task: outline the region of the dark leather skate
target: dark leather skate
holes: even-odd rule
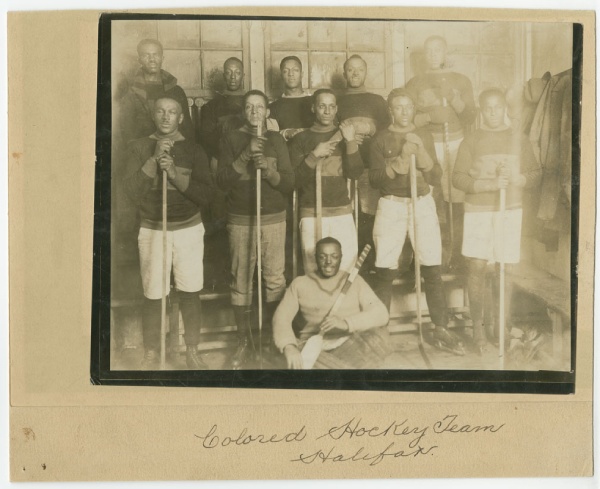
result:
[[[453,333],[446,328],[441,326],[436,326],[432,333],[432,342],[435,347],[441,350],[449,352],[463,357],[465,354],[464,346],[461,340]]]
[[[236,350],[232,358],[231,363],[231,368],[235,370],[239,370],[253,359],[254,355],[254,351],[252,346],[247,336],[238,338],[238,345]]]
[[[194,370],[205,370],[209,369],[208,365],[202,360],[197,350],[197,346],[187,346],[186,353],[186,363],[188,368]]]

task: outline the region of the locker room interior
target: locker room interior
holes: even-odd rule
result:
[[[572,27],[566,24],[532,23],[379,21],[235,20],[134,20],[112,21],[113,155],[118,155],[125,142],[120,139],[118,127],[119,101],[139,67],[136,47],[141,39],[159,39],[164,49],[163,69],[175,76],[187,95],[192,121],[196,124],[203,105],[224,88],[223,63],[229,56],[241,59],[244,66],[244,90],[263,90],[272,102],[283,93],[278,63],[284,56],[295,55],[303,62],[303,87],[311,93],[322,87],[344,90],[343,62],[354,53],[360,55],[368,65],[366,89],[384,97],[424,70],[423,42],[431,35],[442,35],[447,43],[449,68],[470,78],[476,99],[484,89],[497,88],[506,91],[531,86],[530,80],[545,80],[573,68]],[[539,194],[526,199],[521,251],[522,274],[514,278],[521,293],[512,306],[525,324],[520,353],[507,368],[568,370],[571,362],[570,310],[571,252],[570,192],[560,187],[555,197],[558,202],[553,224],[540,223],[538,218]],[[135,206],[128,201],[118,185],[122,172],[118,158],[112,158],[111,278],[111,369],[136,369],[143,352],[140,316],[141,286],[137,245],[138,220]],[[199,348],[212,369],[225,368],[234,343],[235,328],[229,308],[228,290],[206,284],[203,293],[204,317]],[[414,319],[415,303],[413,285],[399,282],[396,288],[389,329],[394,340],[395,352],[386,364],[386,368],[411,369],[424,368],[418,353]],[[432,350],[437,368],[458,369],[497,369],[497,355],[478,356],[469,354],[461,357]],[[468,334],[469,322],[463,315],[468,305],[461,277],[444,276],[449,305],[454,315],[453,327]],[[174,355],[184,347],[180,335],[181,323],[176,306],[170,309],[170,347]],[[553,231],[552,246],[540,238],[544,225]]]

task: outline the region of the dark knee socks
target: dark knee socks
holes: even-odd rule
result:
[[[374,291],[389,311],[391,306],[392,289],[393,281],[399,271],[395,269],[377,268],[374,283]]]
[[[427,266],[421,265],[421,271],[424,281],[424,290],[428,307],[432,321],[437,326],[441,326],[445,327],[448,323],[447,303],[441,273],[441,266]]]
[[[199,292],[186,292],[178,291],[181,312],[184,325],[185,334],[184,337],[186,345],[191,346],[197,346],[199,342],[199,338],[202,314],[201,313],[201,302],[199,296]]]
[[[161,309],[161,299],[156,300],[144,298],[142,309],[142,320],[143,342],[146,350],[159,350],[160,346]]]

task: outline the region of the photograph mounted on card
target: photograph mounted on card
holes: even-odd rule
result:
[[[565,394],[574,392],[577,324],[580,147],[583,28],[576,23],[405,20],[277,17],[134,14],[103,14],[99,19],[97,145],[91,372],[95,384],[382,390],[488,392]]]

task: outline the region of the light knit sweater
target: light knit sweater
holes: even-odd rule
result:
[[[298,345],[297,340],[292,328],[292,322],[299,311],[302,317],[302,328],[300,332],[301,339],[305,339],[319,332],[319,326],[333,305],[347,277],[347,272],[340,271],[336,276],[329,278],[324,278],[316,274],[300,276],[293,280],[273,317],[273,332],[275,344],[281,352],[289,344]],[[348,325],[350,334],[386,325],[390,319],[386,308],[366,282],[361,277],[357,276],[336,314],[336,316],[345,320]]]

